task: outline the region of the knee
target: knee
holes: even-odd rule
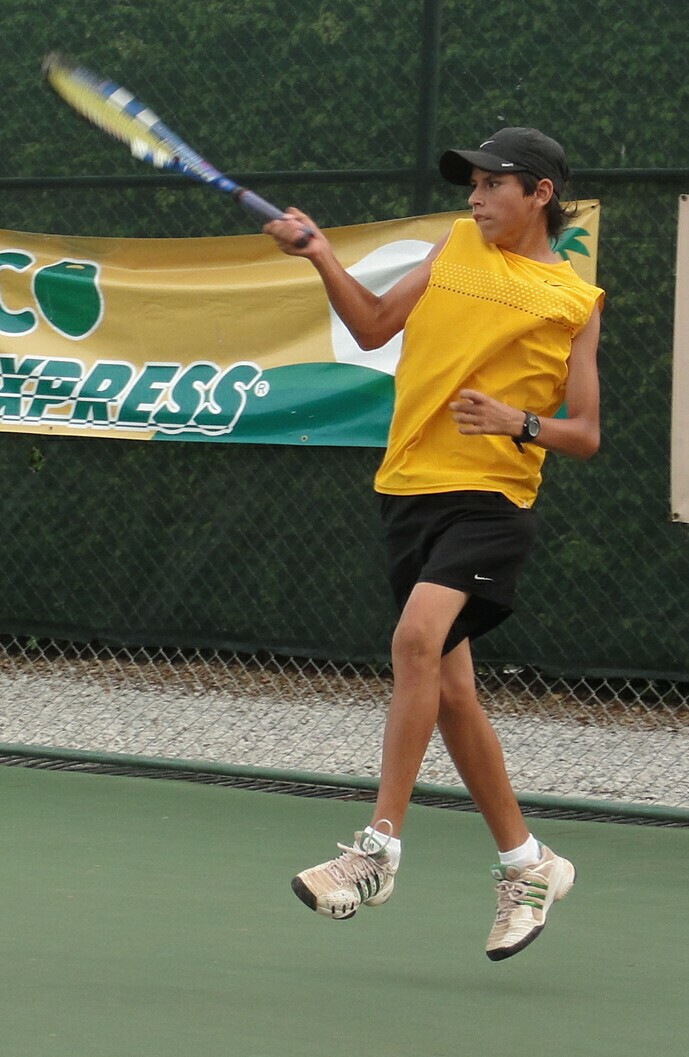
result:
[[[407,664],[417,666],[440,665],[442,645],[434,640],[426,627],[416,619],[403,617],[395,630],[392,641],[392,653],[393,665]]]
[[[452,679],[442,678],[441,683],[439,717],[440,722],[457,720],[468,716],[474,711],[480,708],[474,679],[471,674],[459,677],[455,675]]]

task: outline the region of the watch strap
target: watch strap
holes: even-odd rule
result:
[[[537,416],[533,413],[528,411],[524,411],[524,422],[521,434],[517,437],[513,437],[512,440],[520,452],[524,453],[524,444],[533,443],[540,431],[540,422]]]

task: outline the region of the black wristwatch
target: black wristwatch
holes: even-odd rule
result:
[[[541,425],[538,416],[529,411],[525,411],[525,421],[520,436],[511,438],[521,453],[525,452],[522,445],[534,442],[540,433]]]

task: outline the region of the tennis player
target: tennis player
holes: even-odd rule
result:
[[[599,448],[599,390],[596,360],[603,291],[581,280],[550,246],[569,218],[561,200],[569,172],[562,146],[534,128],[502,128],[474,150],[447,150],[440,159],[440,174],[453,184],[470,187],[471,218],[458,219],[425,260],[382,296],[373,295],[344,270],[311,218],[296,210],[264,227],[285,253],[308,258],[318,271],[334,309],[363,349],[373,350],[404,330],[388,446],[373,486],[380,495],[391,585],[401,614],[392,640],[393,690],[385,728],[379,793],[370,823],[333,859],[297,874],[292,889],[309,908],[334,919],[352,918],[360,905],[379,906],[391,897],[400,861],[402,824],[421,763],[436,723],[457,770],[488,825],[497,846],[497,914],[486,947],[489,959],[503,960],[526,948],[542,931],[551,905],[566,896],[575,880],[574,865],[539,842],[528,829],[510,785],[500,744],[477,698],[470,641],[500,624],[512,611],[516,581],[536,537],[534,505],[547,451],[587,460]],[[306,224],[315,233],[305,248],[295,246]],[[564,402],[568,417],[553,417]]]

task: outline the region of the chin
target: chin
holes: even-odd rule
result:
[[[484,242],[491,244],[495,244],[498,237],[492,228],[489,221],[477,221],[476,224]]]

